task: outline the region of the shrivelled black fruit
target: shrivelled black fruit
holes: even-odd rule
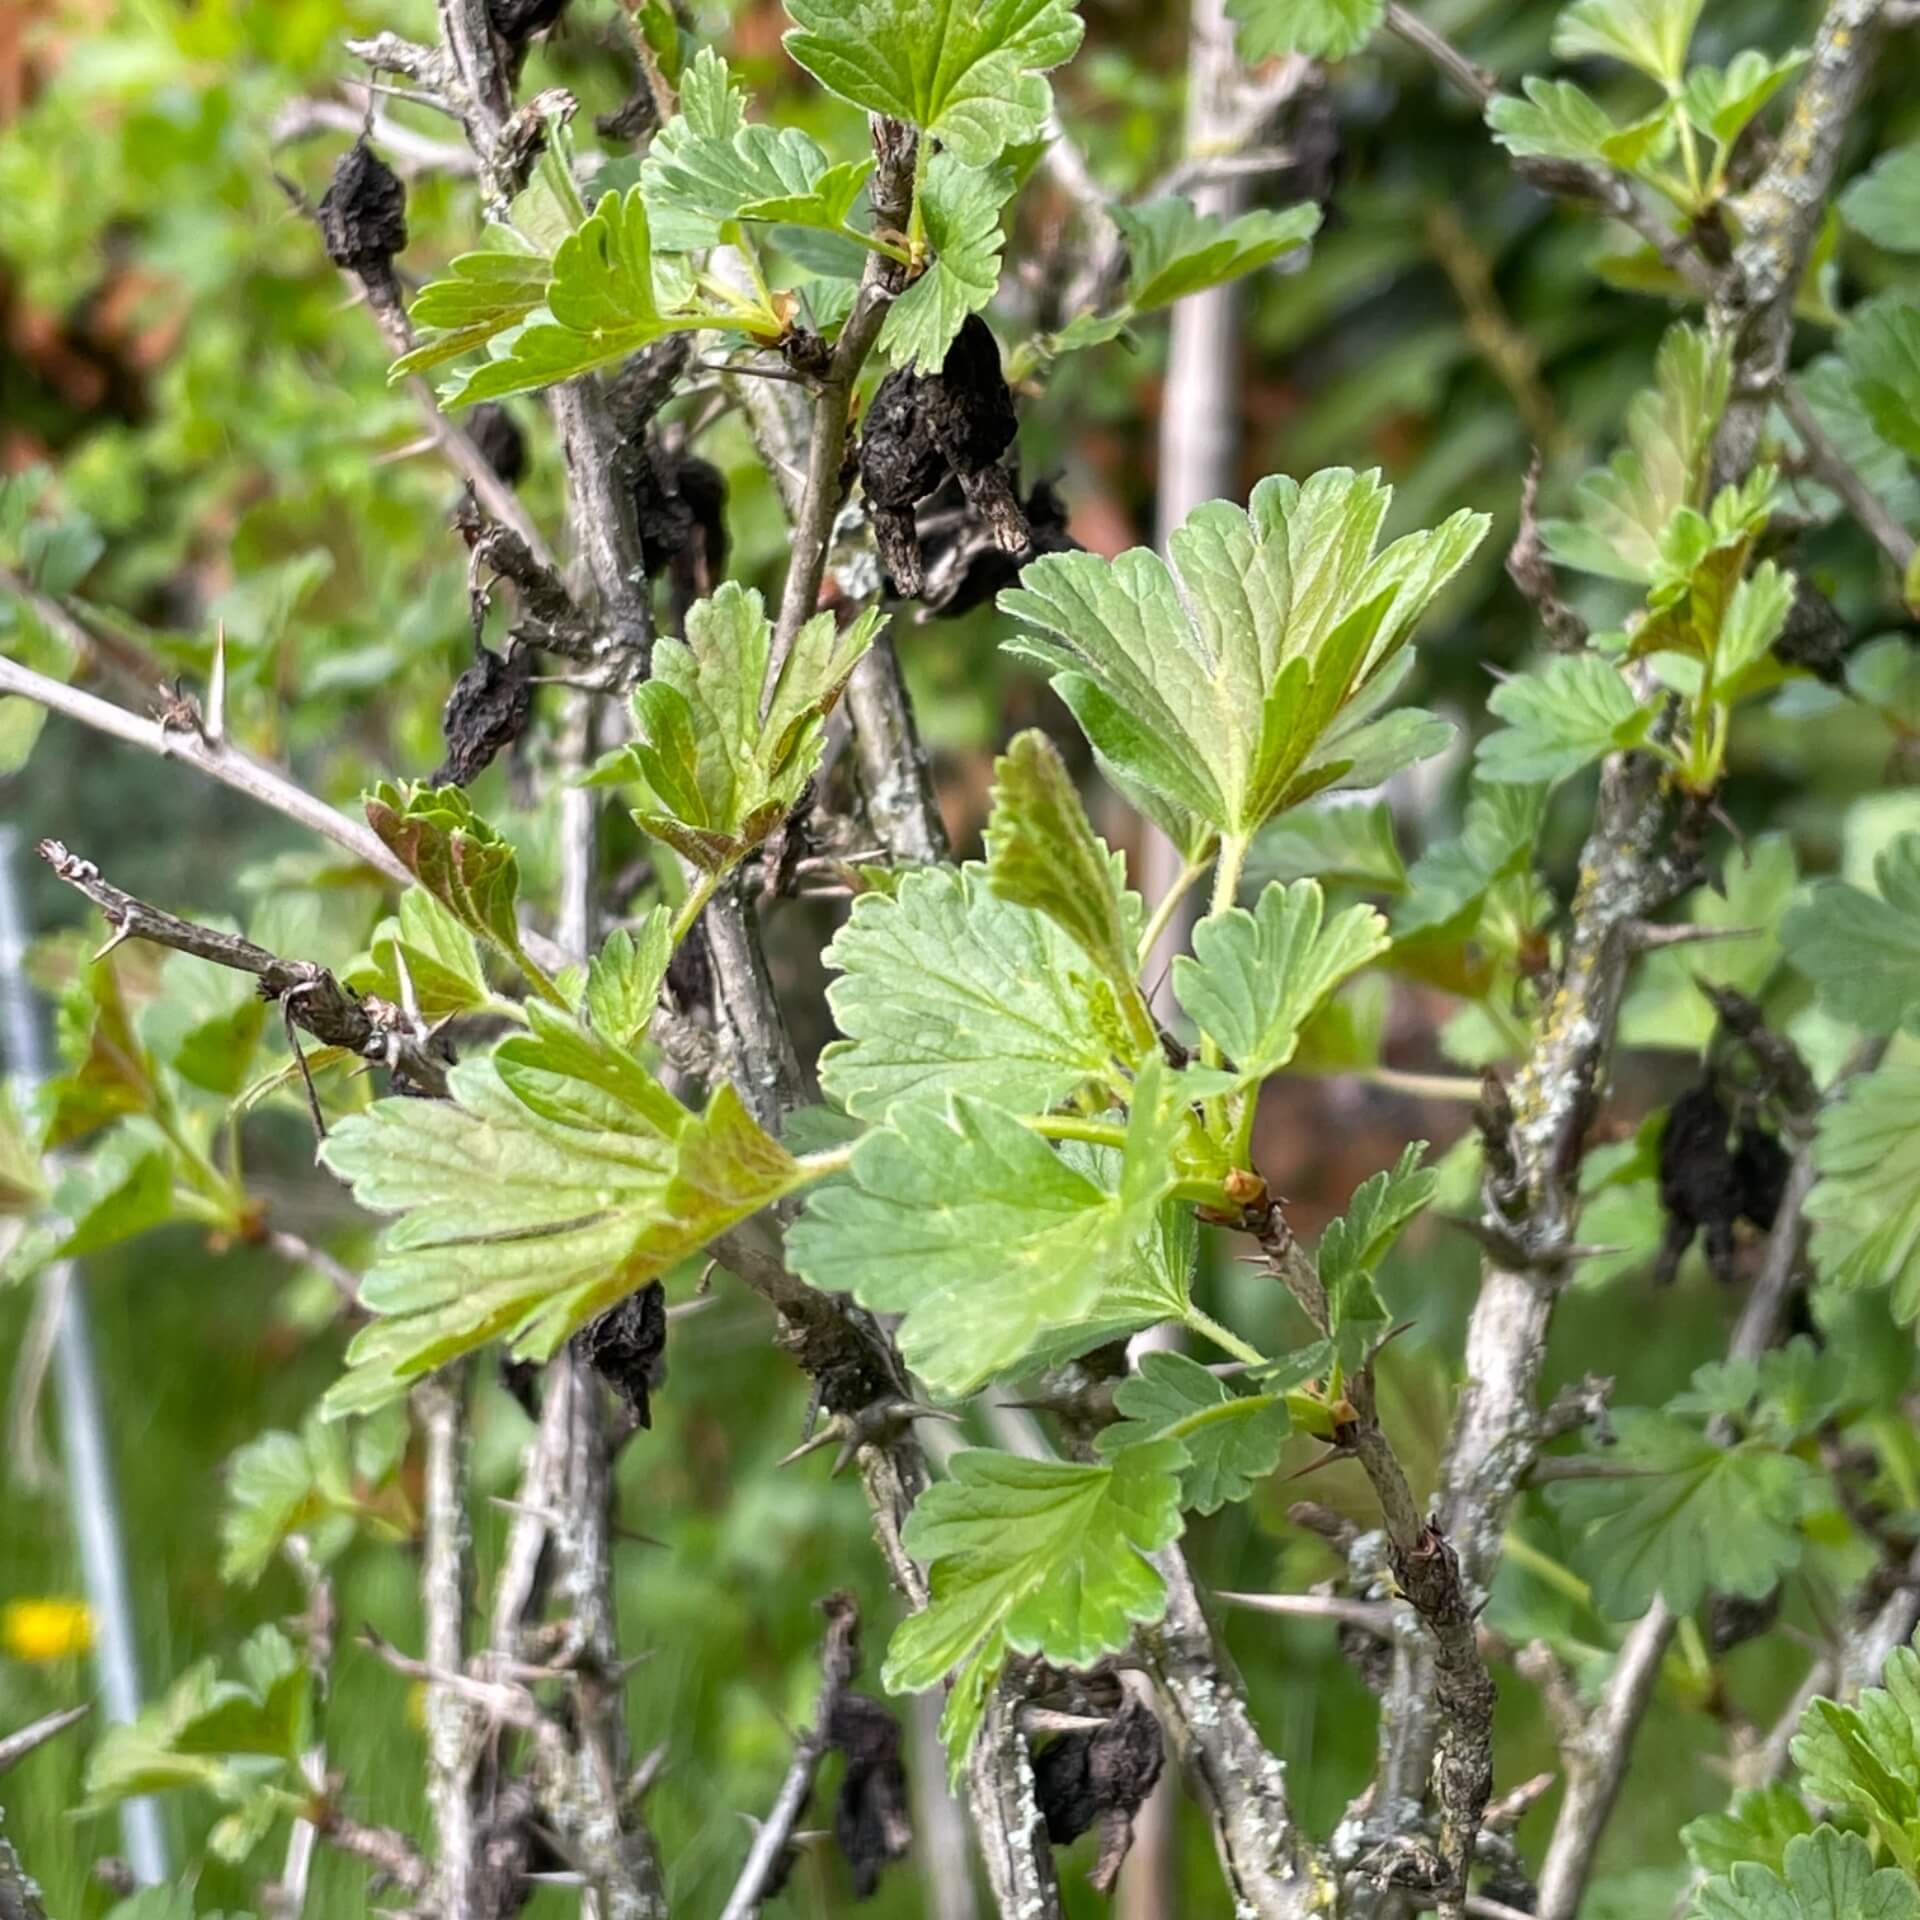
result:
[[[587,1326],[582,1335],[589,1360],[599,1374],[628,1402],[640,1427],[650,1428],[650,1395],[664,1383],[667,1327],[664,1284],[656,1280],[637,1290]]]
[[[845,1769],[834,1813],[834,1836],[851,1872],[857,1898],[866,1899],[876,1890],[882,1868],[907,1856],[913,1841],[905,1770],[901,1758],[901,1729],[893,1714],[881,1704],[857,1692],[846,1691],[835,1702],[828,1726],[828,1744],[844,1756]]]
[[[729,543],[725,513],[728,491],[724,473],[708,460],[648,440],[638,450],[634,464],[633,494],[644,560],[650,576],[670,575],[681,606],[712,592],[722,579]]]
[[[1675,1100],[1670,1108],[1659,1157],[1660,1197],[1669,1222],[1656,1268],[1656,1280],[1668,1283],[1697,1233],[1702,1236],[1710,1269],[1722,1280],[1733,1279],[1733,1227],[1741,1218],[1764,1231],[1772,1226],[1782,1199],[1792,1159],[1779,1140],[1749,1119],[1741,1125],[1735,1145],[1729,1115],[1711,1079],[1706,1079]]]
[[[487,14],[494,31],[513,48],[520,49],[534,35],[551,26],[565,10],[569,0],[487,0]]]
[[[939,374],[921,375],[900,367],[883,379],[868,410],[861,440],[859,470],[883,564],[899,593],[910,598],[922,591],[924,572],[912,507],[935,491],[951,472],[1004,551],[1025,552],[1029,531],[1000,459],[1016,438],[1017,421],[992,330],[978,314],[968,316],[948,350]]]
[[[448,754],[433,776],[433,784],[466,786],[479,776],[498,754],[512,745],[524,731],[531,713],[532,691],[525,650],[514,646],[504,658],[482,645],[478,647],[476,660],[457,680],[443,709],[442,726]]]
[[[1659,1190],[1668,1225],[1655,1276],[1663,1283],[1670,1281],[1697,1233],[1703,1236],[1708,1263],[1718,1278],[1730,1277],[1733,1252],[1732,1228],[1742,1212],[1743,1193],[1729,1146],[1730,1119],[1711,1080],[1704,1080],[1672,1102],[1662,1140],[1659,1159]]]
[[[526,472],[527,452],[525,438],[510,412],[499,403],[487,402],[473,407],[466,416],[464,424],[470,440],[506,486],[515,486]]]
[[[1026,561],[1039,555],[1080,550],[1080,545],[1068,532],[1068,510],[1050,480],[1038,480],[1020,504],[1030,534],[1027,552],[1009,554],[982,520],[966,506],[956,487],[937,492],[919,517],[920,543],[925,565],[921,604],[927,615],[953,619],[993,601],[1001,589],[1015,584]],[[941,512],[943,501],[953,509],[950,516]]]
[[[1707,1608],[1707,1639],[1710,1651],[1717,1657],[1770,1630],[1779,1614],[1782,1590],[1777,1584],[1771,1592],[1757,1600],[1715,1591],[1709,1598]]]
[[[1099,1821],[1103,1827],[1100,1855],[1090,1881],[1100,1892],[1110,1889],[1131,1844],[1131,1821],[1159,1778],[1164,1758],[1163,1738],[1157,1719],[1141,1701],[1130,1697],[1098,1730],[1072,1730],[1057,1737],[1034,1757],[1035,1799],[1054,1845],[1066,1845]]]
[[[337,266],[364,276],[371,270],[384,271],[407,244],[404,186],[362,137],[342,154],[317,213],[327,257]]]
[[[1741,1192],[1741,1214],[1763,1232],[1772,1228],[1781,1205],[1792,1162],[1790,1153],[1775,1136],[1750,1123],[1741,1128],[1734,1158],[1735,1173]]]

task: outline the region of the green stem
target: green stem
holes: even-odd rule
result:
[[[1240,1360],[1255,1366],[1267,1365],[1267,1358],[1249,1343],[1190,1302],[1183,1316],[1183,1322],[1191,1330]]]
[[[1117,1149],[1124,1149],[1127,1128],[1121,1123],[1060,1112],[1031,1118],[1027,1123],[1041,1137],[1053,1140],[1075,1140]]]
[[[1504,1557],[1589,1610],[1594,1606],[1591,1589],[1587,1583],[1556,1559],[1535,1547],[1516,1531],[1509,1528],[1503,1539]]]
[[[907,249],[843,222],[838,230],[840,234],[873,252],[904,266],[912,266],[912,255]]]
[[[676,949],[684,938],[689,934],[724,877],[721,871],[704,871],[681,904],[670,931],[670,945]]]
[[[1150,960],[1181,901],[1206,869],[1210,855],[1203,856],[1186,864],[1154,909],[1139,942],[1137,957],[1137,966],[1144,968]]]
[[[859,1142],[855,1140],[840,1147],[797,1157],[797,1164],[808,1182],[830,1177],[848,1170]]]

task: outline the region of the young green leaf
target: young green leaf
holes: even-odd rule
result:
[[[418,334],[418,345],[392,363],[389,378],[396,381],[481,348],[497,336],[524,322],[546,299],[552,264],[545,255],[526,248],[500,248],[455,256],[442,276],[423,286],[409,313]]]
[[[409,991],[421,1013],[430,1020],[478,1010],[489,1004],[490,996],[472,930],[448,907],[423,887],[412,887],[402,897],[397,916],[382,923],[375,931],[367,961],[348,970],[347,981],[361,993],[373,993],[395,1005],[404,1005]]]
[[[1138,1237],[1128,1258],[1107,1271],[1093,1303],[1073,1326],[1042,1330],[1027,1353],[1019,1371],[1034,1375],[1148,1327],[1185,1318],[1191,1305],[1191,1282],[1197,1255],[1199,1234],[1193,1207],[1171,1199],[1159,1208],[1150,1226]],[[1105,1188],[1117,1181],[1120,1155],[1113,1149],[1069,1141],[1061,1146],[1061,1158]]]
[[[1823,882],[1781,922],[1780,939],[1789,960],[1812,982],[1823,1006],[1837,1017],[1873,1033],[1891,1033],[1920,1016],[1920,833],[1907,833],[1892,841],[1875,860],[1876,895],[1840,881]]]
[[[1286,1400],[1279,1392],[1239,1394],[1192,1358],[1176,1352],[1149,1352],[1141,1357],[1140,1370],[1115,1387],[1115,1406],[1124,1419],[1100,1433],[1097,1450],[1108,1459],[1142,1443],[1174,1439],[1186,1450],[1187,1462],[1181,1471],[1182,1507],[1210,1515],[1226,1504],[1244,1499],[1276,1468],[1291,1426]]]
[[[592,215],[558,244],[542,301],[518,328],[494,338],[494,355],[477,363],[443,392],[443,403],[454,408],[553,385],[612,364],[669,333],[707,328],[754,330],[761,317],[728,308],[663,306],[656,286],[651,235],[641,187],[634,186],[624,194],[604,194]],[[764,324],[770,338],[779,329],[770,314]]]
[[[1087,1083],[1114,1077],[1116,1054],[1130,1051],[1112,991],[1086,973],[1078,950],[1062,928],[1043,914],[1001,898],[990,888],[986,869],[974,864],[964,869],[930,868],[905,875],[895,893],[862,895],[824,957],[843,976],[829,988],[828,998],[841,1038],[822,1051],[821,1090],[858,1118],[879,1119],[901,1100],[941,1104],[950,1093],[963,1093],[1018,1113],[1042,1113]]]
[[[1340,1363],[1351,1372],[1365,1361],[1368,1351],[1387,1330],[1387,1313],[1375,1286],[1375,1272],[1404,1230],[1429,1205],[1439,1178],[1438,1170],[1421,1167],[1427,1142],[1411,1142],[1394,1167],[1369,1177],[1354,1192],[1345,1215],[1324,1229],[1317,1251],[1317,1272],[1327,1300],[1330,1333]]]
[[[1723,1447],[1695,1426],[1663,1412],[1628,1409],[1615,1414],[1619,1443],[1609,1457],[1623,1473],[1617,1478],[1552,1484],[1547,1493],[1572,1527],[1583,1530],[1573,1564],[1592,1584],[1595,1604],[1611,1618],[1628,1619],[1643,1614],[1657,1593],[1675,1613],[1689,1612],[1708,1589],[1759,1600],[1799,1561],[1803,1543],[1797,1527],[1819,1489],[1819,1476],[1803,1460],[1752,1441]]]
[[[1595,55],[1614,59],[1634,67],[1672,92],[1681,85],[1686,69],[1686,55],[1704,0],[1576,0],[1560,14],[1551,43],[1557,56],[1569,61]]]
[[[1894,1867],[1875,1868],[1873,1855],[1861,1836],[1823,1825],[1812,1833],[1797,1835],[1784,1845],[1780,1873],[1758,1863],[1735,1864],[1728,1875],[1710,1880],[1694,1895],[1691,1920],[1920,1920],[1920,1891],[1907,1874]]]
[[[741,218],[840,230],[874,164],[869,160],[836,166],[812,138],[797,128],[776,128],[746,121],[744,95],[733,83],[727,63],[712,47],[702,47],[683,76],[676,115],[654,137],[639,175],[656,249],[691,253],[718,244],[722,224]]]
[[[656,906],[641,922],[635,935],[622,927],[610,935],[589,965],[583,1002],[593,1029],[619,1047],[631,1048],[645,1032],[653,1016],[672,952],[671,933],[672,913],[664,906]]]
[[[985,309],[999,285],[1002,243],[1001,215],[1013,191],[1013,178],[1004,168],[967,166],[945,153],[936,155],[927,170],[918,202],[934,257],[931,266],[894,301],[880,334],[879,347],[895,366],[913,365],[921,374],[937,374],[967,315]]]
[[[1698,330],[1681,324],[1667,331],[1656,359],[1654,388],[1637,396],[1627,411],[1628,446],[1615,454],[1607,467],[1586,475],[1576,493],[1577,518],[1542,520],[1540,533],[1554,561],[1577,570],[1638,583],[1654,579],[1669,521],[1680,507],[1701,505],[1707,484],[1711,442],[1729,393],[1731,360],[1725,344],[1713,344]]]
[[[1301,484],[1279,475],[1260,482],[1246,512],[1223,501],[1199,507],[1171,540],[1173,567],[1143,548],[1110,561],[1089,553],[1049,555],[1032,562],[998,605],[1034,631],[1007,646],[1056,670],[1053,682],[1101,756],[1122,780],[1231,835],[1248,836],[1270,817],[1353,774],[1359,756],[1331,739],[1343,707],[1361,697],[1404,646],[1422,613],[1483,538],[1486,517],[1465,512],[1373,553],[1391,495],[1376,476],[1333,468]]]
[[[1134,208],[1115,206],[1111,214],[1127,239],[1129,270],[1127,304],[1136,314],[1167,306],[1189,295],[1243,276],[1309,241],[1322,223],[1320,209],[1309,202],[1281,210],[1255,210],[1230,221],[1196,211],[1189,200],[1171,197]]]
[[[238,1653],[243,1679],[222,1681],[211,1658],[188,1669],[160,1701],[145,1708],[134,1722],[107,1728],[88,1759],[85,1787],[88,1810],[97,1810],[137,1796],[186,1788],[206,1789],[231,1806],[248,1799],[263,1781],[298,1763],[306,1744],[312,1689],[307,1666],[277,1626],[259,1627]]]
[[[1881,1685],[1865,1688],[1851,1704],[1816,1696],[1805,1711],[1790,1748],[1810,1794],[1823,1803],[1851,1811],[1869,1822],[1876,1836],[1910,1876],[1920,1869],[1920,1653],[1909,1646],[1895,1648],[1886,1661]]]
[[[1812,1155],[1819,1177],[1806,1203],[1812,1259],[1822,1278],[1832,1286],[1850,1289],[1889,1286],[1895,1315],[1903,1324],[1920,1318],[1920,1130],[1913,1122],[1920,1103],[1920,1068],[1885,1066],[1851,1081],[1839,1099],[1826,1105],[1821,1112]]]
[[[465,930],[489,942],[537,984],[545,984],[545,976],[523,951],[516,912],[519,878],[516,850],[473,810],[462,788],[437,788],[381,782],[364,800],[365,813],[374,831],[435,901]],[[414,929],[426,954],[452,954],[438,929],[430,934],[424,916],[415,917]]]
[[[992,808],[985,832],[988,884],[996,896],[1045,915],[1061,927],[1125,1001],[1135,995],[1136,952],[1143,925],[1141,902],[1125,887],[1124,860],[1094,834],[1066,765],[1044,733],[1034,728],[1017,735],[995,767]]]
[[[326,1565],[349,1543],[361,1521],[371,1522],[390,1539],[407,1538],[409,1517],[403,1497],[383,1495],[374,1483],[387,1480],[401,1464],[408,1431],[403,1407],[363,1422],[353,1442],[340,1425],[311,1417],[300,1434],[268,1430],[235,1452],[227,1469],[227,1503],[221,1519],[222,1580],[252,1586],[291,1533],[301,1533],[315,1559]]]
[[[789,54],[829,90],[863,108],[910,122],[966,166],[989,167],[1008,146],[1040,138],[1051,106],[1051,90],[1041,75],[1072,57],[1084,29],[1069,0],[987,0],[963,8],[944,0],[930,8],[913,0],[788,0],[788,13],[799,24],[784,37]]]
[[[655,647],[652,676],[633,695],[639,737],[630,750],[656,804],[637,810],[639,824],[709,872],[723,872],[768,836],[798,801],[824,747],[824,720],[878,627],[879,613],[872,608],[841,630],[830,612],[817,615],[801,629],[776,681],[763,724],[759,707],[772,654],[773,630],[758,592],[729,581],[685,617],[685,639],[662,638]]]
[[[957,1777],[979,1724],[985,1696],[1009,1651],[1040,1656],[1056,1666],[1083,1668],[1126,1647],[1136,1624],[1156,1621],[1165,1610],[1164,1582],[1145,1557],[1171,1543],[1181,1531],[1179,1470],[1185,1458],[1180,1444],[1163,1441],[1134,1446],[1109,1464],[1093,1466],[970,1449],[953,1458],[952,1477],[923,1492],[902,1534],[905,1551],[931,1564],[929,1607],[901,1622],[890,1643],[882,1680],[891,1692],[925,1692],[959,1669],[942,1724],[952,1771]]]
[[[905,1315],[898,1332],[902,1355],[935,1392],[960,1397],[1019,1364],[1042,1331],[1072,1326],[1095,1308],[1109,1272],[1128,1263],[1174,1182],[1173,1147],[1185,1123],[1183,1108],[1164,1096],[1162,1071],[1151,1063],[1137,1081],[1124,1154],[1111,1187],[1081,1171],[1011,1113],[965,1095],[952,1095],[944,1109],[902,1103],[854,1149],[849,1180],[816,1190],[787,1237],[787,1253],[797,1273],[822,1290],[848,1292],[876,1311]]]
[[[1401,854],[1391,806],[1386,800],[1352,801],[1340,799],[1299,808],[1262,831],[1250,854],[1246,871],[1255,882],[1269,877],[1284,882],[1316,877],[1328,883],[1347,883],[1368,892],[1395,896],[1406,890],[1409,876]]]
[[[493,1056],[453,1068],[450,1101],[386,1100],[340,1123],[328,1137],[322,1156],[369,1210],[403,1215],[387,1230],[361,1302],[375,1317],[349,1348],[350,1370],[326,1397],[329,1415],[369,1410],[404,1392],[415,1378],[495,1338],[509,1338],[521,1354],[544,1359],[570,1333],[806,1178],[796,1161],[754,1124],[730,1086],[723,1084],[698,1115],[686,1111],[633,1061],[595,1036],[535,1003],[532,1032],[504,1041]]]
[[[1619,129],[1600,104],[1574,82],[1531,76],[1522,81],[1524,98],[1506,94],[1496,95],[1488,104],[1485,117],[1497,143],[1518,158],[1538,158],[1585,163],[1602,159]]]
[[[1555,655],[1539,672],[1518,675],[1499,685],[1487,705],[1507,725],[1479,741],[1475,754],[1482,777],[1489,781],[1530,785],[1562,781],[1616,749],[1637,745],[1651,726],[1655,709],[1639,705],[1617,666],[1596,654]]]
[[[1808,51],[1799,48],[1776,60],[1753,48],[1736,53],[1724,69],[1703,64],[1688,72],[1681,99],[1690,122],[1725,151],[1730,149],[1779,90],[1808,62]]]
[[[1327,61],[1343,59],[1360,50],[1375,33],[1386,15],[1386,0],[1229,0],[1228,13],[1239,25],[1238,43],[1242,58],[1250,64],[1296,52]]]
[[[1273,881],[1262,893],[1252,914],[1236,906],[1206,917],[1193,931],[1193,954],[1174,960],[1174,987],[1183,1008],[1219,1046],[1245,1082],[1253,1083],[1281,1070],[1293,1056],[1302,1029],[1341,983],[1388,950],[1385,919],[1373,908],[1356,904],[1325,920],[1323,892],[1316,880],[1300,880],[1287,887]]]
[[[161,1140],[129,1125],[109,1131],[87,1156],[63,1165],[37,1225],[0,1255],[0,1280],[20,1280],[55,1260],[81,1257],[134,1238],[173,1216],[173,1163]]]

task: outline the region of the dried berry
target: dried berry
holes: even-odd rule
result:
[[[1709,1596],[1706,1621],[1708,1645],[1714,1656],[1718,1657],[1770,1630],[1779,1613],[1783,1591],[1777,1584],[1771,1592],[1757,1600],[1731,1594],[1715,1592]]]
[[[1066,506],[1049,480],[1037,481],[1021,505],[1029,533],[1029,550],[1018,555],[1008,554],[981,518],[972,512],[954,484],[937,492],[918,517],[920,545],[925,561],[921,604],[927,616],[952,619],[992,602],[1001,589],[1013,585],[1029,557],[1080,549],[1069,533]]]
[[[526,472],[527,452],[525,438],[510,412],[501,404],[488,402],[473,407],[466,417],[465,426],[468,437],[502,482],[509,487],[516,485]]]
[[[407,245],[404,186],[362,137],[341,156],[317,213],[325,252],[335,265],[369,280],[390,281],[392,258]]]
[[[582,1337],[589,1360],[601,1377],[627,1401],[641,1428],[650,1428],[650,1395],[664,1383],[667,1326],[664,1285],[657,1279],[629,1295],[585,1328]]]
[[[850,1690],[836,1699],[826,1732],[829,1745],[844,1756],[845,1769],[834,1813],[834,1836],[852,1874],[856,1896],[864,1900],[876,1890],[882,1868],[907,1856],[913,1841],[905,1770],[901,1758],[901,1730],[893,1714],[878,1702]]]
[[[1804,573],[1796,577],[1795,595],[1783,630],[1772,651],[1783,662],[1806,669],[1817,678],[1835,686],[1844,682],[1846,656],[1853,643],[1853,629],[1831,602]]]
[[[1750,1122],[1741,1126],[1734,1158],[1735,1173],[1741,1193],[1741,1215],[1762,1232],[1771,1229],[1778,1214],[1792,1163],[1791,1155],[1776,1137]]]
[[[537,1424],[540,1418],[539,1368],[529,1360],[514,1358],[503,1352],[499,1365],[499,1376],[501,1384],[529,1419]]]
[[[1733,1226],[1742,1213],[1744,1197],[1729,1145],[1730,1119],[1710,1078],[1677,1098],[1670,1108],[1659,1156],[1660,1197],[1669,1222],[1656,1269],[1656,1279],[1663,1284],[1671,1281],[1696,1234],[1703,1236],[1708,1263],[1718,1279],[1732,1278]]]
[[[565,10],[569,0],[486,0],[487,15],[493,30],[515,51],[521,50],[534,35],[552,26]]]
[[[503,657],[478,644],[475,663],[458,678],[443,709],[442,726],[448,754],[433,776],[433,784],[466,786],[479,776],[500,752],[511,746],[523,733],[531,713],[532,691],[526,651],[516,645]]]
[[[1035,1799],[1054,1845],[1066,1845],[1099,1821],[1102,1827],[1100,1853],[1089,1882],[1100,1892],[1110,1891],[1132,1842],[1132,1820],[1159,1777],[1165,1755],[1158,1720],[1140,1700],[1131,1697],[1099,1730],[1071,1731],[1057,1737],[1034,1757]]]
[[[642,444],[635,457],[633,493],[645,564],[650,576],[668,575],[672,581],[674,602],[681,613],[697,599],[712,592],[722,578],[729,544],[725,515],[728,488],[723,473],[710,462],[650,440]]]
[[[860,446],[859,471],[883,565],[900,595],[914,598],[922,589],[924,573],[912,508],[938,488],[950,472],[999,545],[1009,553],[1027,550],[1028,529],[1000,459],[1016,438],[1017,422],[993,332],[977,314],[969,316],[952,342],[939,374],[924,376],[900,367],[883,380],[868,409]]]

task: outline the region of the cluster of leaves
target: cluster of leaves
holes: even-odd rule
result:
[[[1682,1835],[1696,1868],[1708,1877],[1696,1892],[1691,1911],[1696,1920],[1909,1920],[1920,1913],[1920,1800],[1914,1785],[1920,1754],[1920,1652],[1902,1646],[1888,1658],[1882,1685],[1867,1688],[1850,1705],[1822,1696],[1807,1705],[1791,1747],[1802,1791],[1778,1785],[1741,1793],[1726,1813],[1691,1822]]]

